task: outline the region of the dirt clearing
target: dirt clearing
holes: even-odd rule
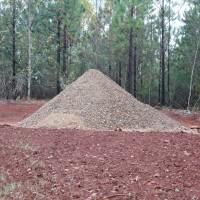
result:
[[[184,134],[177,134],[151,133],[147,134],[137,133],[94,132],[69,130],[27,129],[5,127],[0,129],[0,199],[16,199],[25,200],[29,199],[62,200],[72,200],[76,199],[87,200],[101,200],[105,199],[124,200],[142,200],[146,199],[151,200],[187,200],[200,199],[200,138],[198,135]]]
[[[197,135],[178,133],[174,134],[156,133],[148,133],[98,132],[91,131],[35,129],[26,129],[0,126],[0,200],[7,200],[15,199],[25,200],[29,199],[42,200],[74,200],[78,199],[83,200],[177,200],[200,200],[200,137]],[[30,102],[17,103],[7,102],[0,102],[0,124],[11,124],[16,122],[29,115],[41,106],[44,102]],[[182,115],[174,115],[175,111],[167,110],[168,115],[180,121],[183,125],[194,124],[198,124],[200,116],[195,113],[195,117]],[[74,116],[71,116],[71,124],[74,120]],[[14,117],[12,113],[16,113]]]
[[[185,126],[189,128],[197,128],[200,132],[200,112],[191,112],[191,113],[186,111],[186,110],[167,109],[165,109],[161,111],[165,112],[164,113],[173,119],[179,122]]]
[[[18,122],[29,116],[34,112],[38,110],[43,104],[44,106],[45,101],[0,101],[0,125],[4,125],[5,124],[10,125],[14,125]]]

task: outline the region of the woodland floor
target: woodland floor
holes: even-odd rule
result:
[[[0,199],[3,200],[17,199],[24,200],[34,199],[38,200],[42,199],[47,200],[72,200],[76,199],[85,200],[160,200],[200,200],[200,139],[199,135],[188,134],[184,133],[176,134],[170,133],[134,133],[112,132],[101,132],[70,130],[27,129],[17,128],[11,126],[29,115],[40,107],[45,102],[21,102],[17,103],[13,102],[0,102]],[[164,110],[165,113],[189,127],[200,125],[200,114],[198,113],[187,115],[180,111],[170,110]]]

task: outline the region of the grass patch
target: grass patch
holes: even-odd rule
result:
[[[26,144],[21,142],[18,146],[19,147],[24,150],[29,151],[36,151],[37,149],[37,148],[27,143]]]
[[[2,174],[0,174],[0,181],[5,181],[6,179],[6,177]]]
[[[6,196],[12,194],[16,189],[18,185],[17,183],[9,183],[11,184],[7,184],[1,187],[3,188],[0,188],[0,198],[2,196]]]

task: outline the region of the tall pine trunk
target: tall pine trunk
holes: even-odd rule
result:
[[[133,70],[134,74],[133,75],[134,85],[134,89],[133,93],[134,97],[137,97],[137,28],[135,29],[134,40],[134,54],[133,59],[134,57],[133,66]],[[134,12],[135,17],[135,21],[137,21],[137,8],[135,5],[135,14]],[[142,78],[141,76],[141,80],[142,82]]]
[[[16,78],[16,0],[13,0],[13,4],[12,7],[13,5],[12,16],[12,89],[13,93],[12,95],[13,99],[17,98],[15,96]]]
[[[171,56],[170,52],[170,48],[171,34],[171,0],[169,0],[169,13],[168,20],[169,24],[169,28],[168,32],[169,30],[168,41],[168,57],[167,72],[167,88],[168,92],[167,90],[168,94],[168,103],[171,104],[170,89],[170,56]]]
[[[162,76],[161,78],[162,70],[162,43],[160,42],[160,66],[159,71],[159,75],[158,79],[159,77],[158,90],[158,101],[160,105],[161,103],[161,84]],[[160,41],[162,40],[161,36],[160,38]]]
[[[131,25],[129,35],[129,59],[128,63],[127,76],[127,91],[132,94],[133,92],[133,28],[132,24],[133,14],[133,7],[132,5],[130,12]]]
[[[95,3],[96,20],[95,33],[95,64],[97,69],[101,70],[101,68],[99,64],[99,58],[98,60],[99,55],[98,57],[99,49],[99,29],[98,25],[99,27],[98,20],[98,8],[99,10],[98,5],[98,0],[96,0]]]
[[[153,61],[154,57],[153,42],[153,28],[152,17],[151,19],[151,35],[150,33],[151,37],[151,44],[150,42],[151,46],[151,55],[150,53],[151,57],[150,65],[149,80],[149,105],[151,105],[151,100],[152,86],[152,73],[153,63],[154,65]]]
[[[31,28],[32,22],[31,11],[32,1],[30,0],[28,0],[28,91],[27,98],[30,99],[31,97],[31,87],[32,71],[32,41]]]
[[[65,23],[63,33],[63,74],[66,79],[67,76],[67,70],[68,72],[67,67],[67,27]]]
[[[133,77],[134,83],[134,89],[133,94],[135,98],[137,95],[137,43],[136,45],[137,40],[137,36],[135,36],[134,52],[134,63],[133,67],[134,65],[133,69],[134,73]],[[142,82],[142,79],[141,80]]]
[[[110,25],[109,30],[109,34],[108,32],[109,36],[108,38],[109,42],[109,75],[112,79],[112,25]],[[111,7],[109,11],[110,15],[111,17],[112,15],[112,9]]]
[[[118,71],[119,69],[118,74],[118,83],[121,87],[122,85],[122,64],[120,60],[119,65]]]
[[[162,82],[161,87],[161,105],[164,106],[165,104],[165,10],[164,5],[165,7],[165,2],[166,1],[162,0],[161,17],[161,28],[162,32],[161,41],[161,71],[162,69],[161,74],[161,81],[162,79],[161,84]]]
[[[63,24],[64,22],[63,33],[63,68],[62,72],[63,70],[63,75],[64,79],[67,79],[68,77],[68,55],[66,54],[68,54],[67,50],[68,52],[68,46],[67,31],[67,23],[65,18],[67,18],[67,12],[68,8],[67,3],[68,2],[64,1],[64,17]]]
[[[112,79],[112,39],[111,30],[109,30],[109,75]]]
[[[58,10],[57,19],[57,71],[56,82],[57,94],[59,94],[61,92],[60,77],[61,60],[61,17],[59,12]]]

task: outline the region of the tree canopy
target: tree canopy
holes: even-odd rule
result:
[[[126,89],[141,101],[154,105],[160,104],[182,108],[191,107],[199,108],[200,102],[200,53],[199,49],[200,33],[200,1],[183,1],[180,6],[180,1],[174,0],[94,0],[45,0],[0,0],[0,98],[13,98],[26,97],[29,89],[32,98],[51,98],[61,91],[64,87],[90,68],[96,68],[104,72],[120,85]],[[178,5],[180,10],[187,6],[183,17],[179,19],[173,8]],[[177,26],[177,20],[184,25]],[[30,81],[30,88],[27,86]]]

